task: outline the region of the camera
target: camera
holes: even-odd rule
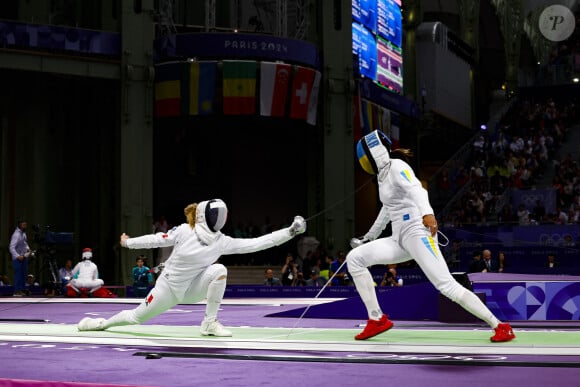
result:
[[[56,232],[50,231],[50,226],[42,226],[38,224],[31,225],[34,233],[32,240],[38,245],[31,257],[38,257],[43,260],[50,277],[49,283],[60,295],[61,284],[56,257],[57,251],[57,245],[73,245],[73,233],[69,232]]]

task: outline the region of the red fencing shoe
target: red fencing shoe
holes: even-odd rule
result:
[[[392,328],[394,324],[393,322],[389,320],[387,315],[383,314],[383,315],[379,321],[370,319],[367,322],[367,324],[362,332],[355,336],[355,340],[364,340],[375,336]]]
[[[508,323],[500,323],[495,329],[495,334],[489,339],[493,342],[505,342],[510,341],[515,338],[515,335],[511,327]]]

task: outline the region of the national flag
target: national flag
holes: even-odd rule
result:
[[[290,118],[307,120],[310,99],[316,75],[316,70],[300,66],[296,66],[296,67],[293,77],[291,93]]]
[[[355,143],[362,137],[363,129],[364,122],[362,116],[362,99],[360,95],[360,91],[353,97],[353,125],[354,131],[353,135]]]
[[[181,113],[181,63],[177,62],[157,65],[155,71],[155,113],[156,117],[160,117],[179,116]]]
[[[366,135],[376,129],[380,129],[377,127],[378,115],[378,110],[377,105],[373,104],[373,103],[363,99],[361,102],[361,112],[363,124],[362,131],[362,135]]]
[[[254,114],[256,110],[255,108],[256,100],[256,79],[257,61],[223,61],[223,108],[224,114]]]
[[[207,115],[213,113],[214,98],[216,78],[217,68],[217,62],[213,61],[202,61],[200,62],[193,62],[189,64],[189,73],[188,71],[189,85],[188,93],[189,99],[187,109],[190,115]]]
[[[310,96],[307,117],[307,122],[312,125],[316,124],[317,111],[318,107],[318,101],[319,89],[321,77],[321,73],[318,71],[316,71]]]
[[[391,111],[381,106],[379,106],[379,116],[380,128],[383,132],[388,133],[390,133],[391,127]]]
[[[260,114],[263,116],[283,117],[285,115],[288,93],[289,81],[292,68],[290,64],[286,64],[267,62],[261,62],[260,89]]]
[[[394,150],[400,147],[400,116],[398,113],[391,111],[390,116],[391,120],[391,124],[390,137],[392,142],[392,146]]]

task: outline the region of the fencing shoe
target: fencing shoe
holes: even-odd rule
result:
[[[201,325],[200,332],[203,336],[232,337],[232,332],[224,328],[221,323],[216,320],[212,321],[206,321],[204,320]]]
[[[510,341],[515,338],[515,335],[511,327],[508,323],[500,323],[495,329],[495,334],[489,339],[493,342],[505,342]]]
[[[79,331],[95,331],[104,330],[104,326],[105,320],[104,318],[100,318],[92,319],[94,318],[85,317],[78,323],[77,327]]]
[[[367,324],[362,332],[355,336],[355,340],[364,340],[375,336],[392,328],[394,324],[393,322],[389,320],[387,315],[383,314],[380,320],[374,320],[368,319]]]

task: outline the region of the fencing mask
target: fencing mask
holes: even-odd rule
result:
[[[390,159],[389,152],[391,148],[391,141],[386,134],[378,130],[376,130],[361,138],[357,143],[356,149],[357,157],[362,168],[368,173],[373,175],[379,173],[379,171],[390,164]]]
[[[196,223],[207,225],[208,229],[213,232],[218,231],[226,224],[228,212],[226,204],[220,199],[212,199],[212,200],[201,202],[198,206],[196,217]]]

